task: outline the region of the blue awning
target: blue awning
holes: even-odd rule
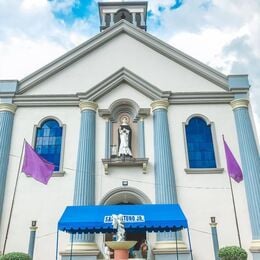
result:
[[[179,205],[177,204],[143,204],[141,205],[130,205],[86,206],[68,206],[65,210],[61,218],[58,223],[58,230],[73,233],[99,233],[114,232],[112,224],[112,215],[122,214],[124,217],[124,225],[127,232],[135,232],[146,231],[150,232],[177,231],[188,227],[187,221]]]

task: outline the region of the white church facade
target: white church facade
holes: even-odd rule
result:
[[[244,180],[240,183],[232,182],[238,223],[242,246],[248,251],[249,259],[260,260],[260,160],[249,100],[249,85],[247,75],[224,75],[176,49],[146,32],[147,2],[99,3],[101,32],[92,38],[20,81],[10,80],[0,80],[0,250],[27,252],[29,240],[29,227],[32,220],[37,220],[37,227],[34,254],[36,260],[55,259],[57,223],[66,206],[71,205],[166,204],[179,203],[188,221],[193,255],[194,260],[206,260],[215,259],[209,217],[216,216],[219,247],[239,244],[237,230],[223,143],[222,134],[243,169]],[[20,168],[24,138],[30,143],[41,156],[55,164],[55,172],[46,186],[21,173],[15,181]],[[149,248],[148,259],[164,260],[176,259],[176,242],[173,234],[141,233],[130,235],[128,239],[147,240]],[[89,234],[76,240],[73,249],[74,259],[103,259],[104,241],[113,239],[111,234]],[[187,233],[183,232],[178,237],[179,259],[191,259]],[[70,235],[61,232],[59,242],[59,259],[69,259],[68,253],[70,241]],[[13,196],[16,185],[14,202]]]

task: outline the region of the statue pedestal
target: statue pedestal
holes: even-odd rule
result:
[[[114,260],[127,260],[128,258],[129,253],[129,249],[133,247],[137,242],[138,241],[109,241],[111,242],[106,242],[106,245],[110,248],[114,250]]]

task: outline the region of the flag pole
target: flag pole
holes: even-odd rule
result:
[[[232,200],[234,212],[236,225],[237,232],[239,244],[240,248],[242,248],[241,244],[241,240],[239,227],[238,222],[237,213],[235,201],[234,196],[233,190],[232,183],[230,176],[229,177],[230,188],[231,190]]]
[[[5,254],[6,246],[9,233],[9,232],[11,221],[14,205],[15,199],[17,188],[19,176],[22,162],[23,155],[25,143],[25,139],[24,138],[23,145],[21,155],[20,157],[18,169],[16,179],[14,190],[13,196],[12,199],[10,211],[8,221],[6,233],[3,248],[3,255]]]

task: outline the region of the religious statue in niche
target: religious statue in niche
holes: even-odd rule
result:
[[[128,157],[132,157],[131,147],[132,131],[129,125],[128,126],[129,120],[130,119],[126,116],[124,116],[120,118],[121,124],[118,130],[118,156],[122,158]]]

